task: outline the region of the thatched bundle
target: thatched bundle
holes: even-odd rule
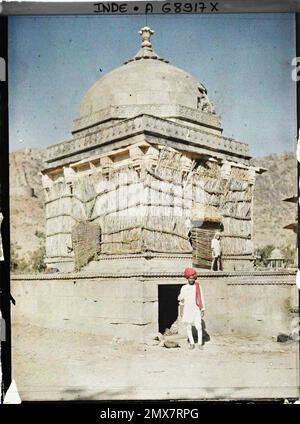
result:
[[[206,204],[212,206],[219,207],[221,202],[221,198],[220,194],[209,194],[205,192],[204,193],[204,197],[201,203]]]
[[[245,191],[248,187],[249,185],[248,181],[245,181],[232,179],[230,180],[229,189],[232,191]]]
[[[253,252],[253,248],[252,244],[250,240],[246,238],[236,237],[230,237],[222,236],[221,243],[223,253],[229,255],[239,255],[252,254]]]
[[[248,182],[249,180],[249,173],[248,169],[241,168],[237,167],[232,167],[231,170],[231,178],[237,180],[243,180]]]
[[[56,200],[66,196],[70,196],[71,194],[71,187],[63,181],[59,181],[54,184],[50,187],[48,188],[47,195],[46,205]]]
[[[111,173],[107,179],[102,178],[95,183],[95,188],[96,194],[93,208],[90,216],[92,220],[97,220],[103,216],[123,214],[130,214],[129,209],[139,206],[141,203],[143,183],[139,178],[136,170],[131,169],[128,167],[124,167],[118,172]]]
[[[224,230],[224,234],[229,235],[233,235],[243,237],[250,237],[252,229],[252,224],[250,220],[245,220],[237,219],[229,217],[223,217],[222,222]]]
[[[249,248],[249,236],[251,232],[251,207],[253,188],[248,181],[248,170],[232,167],[226,175],[221,173],[221,165],[214,161],[200,160],[196,163],[173,149],[161,148],[156,162],[147,161],[138,169],[128,164],[114,170],[108,174],[101,173],[101,168],[92,170],[89,175],[78,173],[72,183],[61,180],[56,182],[47,193],[46,209],[47,225],[47,256],[63,255],[70,257],[71,233],[79,222],[92,223],[96,226],[86,230],[86,234],[93,230],[98,237],[97,228],[101,227],[102,232],[101,247],[101,254],[116,254],[139,253],[148,251],[159,252],[191,252],[191,247],[187,237],[188,230],[185,224],[186,219],[220,226],[221,221],[224,227],[224,253],[244,254]],[[206,228],[207,232],[197,236],[195,242],[199,251],[195,253],[202,264],[210,263],[210,242],[216,230]],[[95,249],[95,239],[91,248],[86,255],[91,256]],[[81,246],[83,238],[77,234],[79,242],[74,242]],[[84,256],[83,262],[88,259]]]
[[[191,252],[191,247],[188,238],[184,219],[173,219],[149,216],[139,217],[105,217],[102,221],[102,243],[101,254],[122,254],[152,252],[162,252],[174,253]]]
[[[218,163],[213,161],[202,160],[198,160],[197,162],[197,166],[195,170],[195,180],[199,177],[206,177],[204,178],[210,177],[215,179],[219,179],[220,177],[220,167]]]
[[[90,176],[83,176],[83,177],[74,181],[72,188],[73,196],[79,199],[82,203],[87,203],[94,200],[96,194],[95,189],[93,184],[91,184],[91,180]]]
[[[47,236],[46,243],[46,257],[70,257],[71,253],[67,248],[72,246],[71,237],[71,231],[74,224],[85,216],[85,212],[80,201],[73,197],[71,187],[69,184],[62,182],[58,182],[48,189],[48,198],[46,202],[46,232]]]
[[[220,207],[220,212],[223,216],[230,217],[238,219],[247,220],[251,220],[251,202],[238,202],[234,203],[226,203]]]
[[[54,257],[59,257],[68,258],[74,256],[69,252],[68,247],[72,247],[71,233],[56,233],[58,234],[51,235],[47,235],[46,242],[46,256],[49,257],[56,258]]]
[[[209,222],[220,223],[222,220],[222,216],[218,211],[218,209],[210,205],[204,205],[203,204],[196,207],[195,206],[192,210],[191,219],[195,221],[202,221],[207,223]]]
[[[222,179],[206,178],[204,179],[203,180],[204,185],[203,187],[205,191],[211,194],[223,194],[224,192],[227,181]]]
[[[226,196],[226,202],[251,202],[252,198],[252,187],[248,187],[246,190],[242,191],[229,191]]]
[[[75,265],[75,270],[78,271],[92,259],[96,257],[96,255],[100,253],[100,247],[101,233],[100,226],[89,222],[80,222],[73,227],[72,232],[72,245],[74,253]]]
[[[212,226],[209,228],[193,228],[192,233],[193,258],[193,264],[198,267],[203,268],[209,269],[211,265],[212,256],[211,249],[211,242],[216,232],[216,228]]]
[[[71,228],[73,227],[76,222],[72,216],[66,215],[59,215],[61,216],[52,217],[47,219],[46,226],[46,231],[48,236],[53,236],[57,234],[68,234],[71,232]]]

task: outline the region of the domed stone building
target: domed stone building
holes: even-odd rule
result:
[[[60,273],[11,275],[11,293],[17,304],[12,310],[13,336],[13,370],[23,401],[91,399],[140,399],[211,398],[238,399],[248,397],[297,397],[298,389],[290,364],[298,364],[297,350],[290,350],[290,362],[279,363],[277,347],[273,352],[277,362],[275,379],[285,383],[272,385],[266,373],[266,385],[253,385],[255,370],[261,373],[262,367],[235,368],[236,361],[245,353],[245,340],[251,337],[256,346],[253,355],[260,359],[266,346],[259,341],[271,340],[274,331],[290,333],[291,320],[298,312],[298,293],[295,283],[295,272],[287,270],[252,271],[252,206],[255,177],[261,170],[250,166],[248,146],[223,135],[220,121],[204,86],[187,73],[169,64],[153,51],[150,40],[153,31],[146,27],[141,29],[142,47],[133,59],[100,79],[83,97],[78,116],[74,123],[71,140],[49,147],[43,177],[47,226],[46,233],[46,264],[59,269]],[[205,326],[214,345],[201,353],[202,364],[209,356],[209,365],[199,369],[195,360],[191,369],[186,352],[186,331],[178,313],[178,295],[184,282],[183,267],[196,264],[205,300]],[[210,272],[211,241],[217,230],[221,236],[223,272]],[[218,357],[225,358],[226,365],[216,380],[216,367],[221,365]],[[227,340],[236,347],[234,356],[228,355]],[[57,333],[60,349],[53,349],[53,339]],[[177,352],[159,350],[179,346]],[[32,372],[32,365],[39,365],[39,374]],[[119,365],[107,367],[108,358]],[[43,337],[42,350],[38,346],[40,333]],[[174,369],[180,369],[181,374],[174,375]],[[27,348],[24,356],[24,334]],[[39,361],[39,352],[43,353],[43,360]]]
[[[101,272],[144,271],[177,272],[192,264],[201,268],[210,268],[211,252],[210,243],[216,231],[221,231],[222,261],[224,270],[251,269],[253,260],[252,235],[252,201],[256,173],[262,171],[250,165],[248,145],[224,136],[220,120],[204,86],[188,73],[170,64],[155,53],[150,40],[153,31],[147,26],[140,30],[142,41],[140,50],[134,57],[96,82],[82,98],[78,117],[74,120],[72,139],[48,148],[46,166],[43,172],[43,184],[46,196],[47,237],[46,242],[46,263],[62,271],[87,270]]]

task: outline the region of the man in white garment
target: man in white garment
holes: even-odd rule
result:
[[[183,305],[183,309],[182,322],[186,324],[187,332],[189,343],[189,349],[195,349],[195,343],[192,332],[192,326],[196,327],[198,335],[198,348],[203,350],[202,341],[202,317],[204,317],[204,309],[205,311],[203,292],[197,279],[197,271],[191,268],[186,268],[184,272],[184,276],[188,281],[188,283],[182,286],[178,298],[180,305]]]
[[[212,257],[211,270],[215,270],[215,264],[217,268],[217,272],[221,270],[221,252],[220,233],[216,233],[212,241],[211,240]]]

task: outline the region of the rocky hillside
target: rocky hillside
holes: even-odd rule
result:
[[[11,243],[13,243],[17,250],[18,257],[30,261],[31,257],[39,248],[45,232],[45,222],[43,204],[44,203],[40,172],[43,166],[43,151],[29,148],[10,153],[10,199]]]
[[[254,203],[254,243],[256,248],[260,248],[270,244],[278,247],[295,246],[295,237],[293,231],[283,229],[284,226],[294,221],[297,206],[283,201],[284,198],[292,196],[296,193],[296,162],[294,154],[283,154],[275,155],[253,160],[254,165],[269,169],[264,174],[257,176]],[[29,260],[40,247],[45,229],[45,220],[43,206],[43,193],[41,187],[41,179],[40,172],[42,168],[43,152],[35,149],[26,149],[11,153],[10,158],[11,223],[11,240],[19,246],[18,255]]]
[[[267,172],[257,176],[254,199],[254,243],[256,247],[263,247],[267,245],[273,245],[277,247],[291,246],[295,246],[296,241],[295,236],[292,230],[283,229],[283,227],[295,221],[297,205],[282,200],[289,197],[295,196],[297,192],[297,164],[295,154],[290,153],[288,154],[272,155],[251,161],[257,166],[267,168]]]

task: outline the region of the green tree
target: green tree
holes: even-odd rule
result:
[[[37,230],[34,235],[39,239],[39,244],[37,249],[33,252],[32,253],[30,257],[30,267],[33,272],[39,272],[43,271],[44,267],[45,249],[45,235],[44,233]]]
[[[22,272],[26,271],[30,269],[28,262],[23,258],[20,256],[20,252],[21,248],[18,244],[19,243],[13,242],[15,243],[11,243],[10,250],[10,268],[12,272]]]
[[[44,233],[37,230],[35,232],[35,236],[40,239],[44,241],[45,239],[45,235]]]
[[[296,251],[296,247],[288,245],[281,250],[286,261],[287,266],[291,266],[290,267],[295,265],[295,259]]]
[[[257,264],[260,266],[267,267],[268,263],[267,259],[269,258],[272,252],[275,248],[275,246],[273,245],[266,245],[265,247],[258,249],[257,248],[256,255],[258,257]]]
[[[44,243],[40,243],[39,247],[31,254],[30,261],[30,266],[32,271],[35,272],[39,272],[43,271],[44,260],[45,254],[45,245]]]

